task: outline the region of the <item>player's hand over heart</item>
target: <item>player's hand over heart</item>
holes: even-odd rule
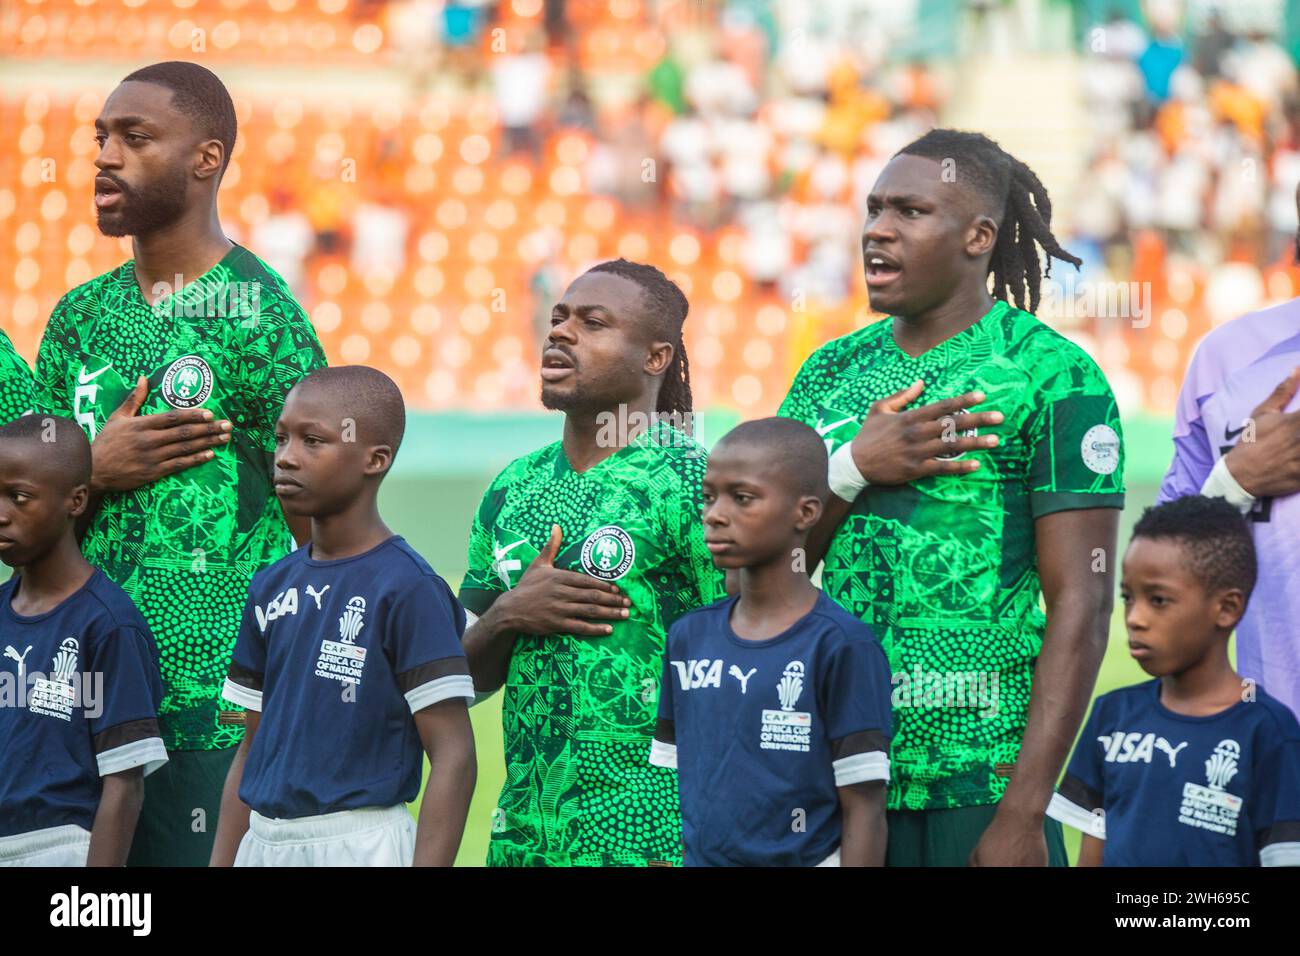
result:
[[[1260,405],[1255,408],[1246,422],[1238,423],[1242,430],[1241,438],[1225,457],[1228,470],[1240,486],[1256,498],[1286,496],[1300,491],[1300,411],[1285,413],[1285,409],[1300,387],[1300,368],[1296,368]]]
[[[209,461],[215,456],[212,448],[229,442],[232,428],[230,421],[215,421],[212,412],[198,408],[143,415],[138,414],[148,392],[148,380],[141,375],[132,391],[108,419],[92,443],[92,490],[97,493],[128,491],[155,482],[163,477]]]
[[[995,411],[971,413],[965,410],[984,401],[984,393],[977,391],[905,411],[906,406],[917,399],[924,389],[924,383],[917,381],[907,388],[874,403],[852,443],[854,464],[871,485],[898,485],[932,475],[963,475],[974,471],[980,466],[977,460],[945,460],[937,456],[952,456],[973,450],[994,448],[1000,439],[995,435],[964,436],[969,429],[1000,424],[1004,415]]]
[[[616,585],[576,572],[555,568],[554,563],[560,548],[562,533],[559,525],[554,525],[548,542],[524,572],[518,584],[497,599],[497,604],[502,605],[503,623],[512,631],[533,635],[566,634],[582,637],[603,637],[612,633],[612,626],[604,621],[627,619],[631,603]]]

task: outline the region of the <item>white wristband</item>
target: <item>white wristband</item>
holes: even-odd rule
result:
[[[1256,502],[1256,498],[1244,489],[1235,479],[1228,468],[1225,457],[1220,457],[1201,488],[1201,494],[1207,497],[1222,497],[1243,513],[1249,512]]]
[[[852,442],[846,442],[829,457],[828,482],[831,491],[838,497],[852,503],[869,483],[861,473],[852,456]]]

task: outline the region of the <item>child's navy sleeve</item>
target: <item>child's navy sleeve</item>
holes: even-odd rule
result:
[[[146,776],[167,762],[168,756],[161,738],[157,717],[162,694],[157,648],[149,631],[127,624],[116,629],[94,643],[89,663],[92,688],[101,697],[94,705],[87,700],[88,720],[99,773],[104,776],[141,766]]]
[[[675,732],[675,717],[673,705],[673,669],[670,662],[672,641],[670,637],[666,644],[659,690],[657,717],[649,758],[650,764],[677,769],[677,752]]]
[[[265,636],[256,616],[256,599],[250,587],[222,694],[225,699],[245,708],[261,713],[262,709],[263,686],[266,664],[266,649]]]
[[[1289,727],[1284,728],[1282,733],[1268,736],[1260,735],[1261,750],[1254,782],[1254,815],[1261,866],[1300,866],[1300,727],[1294,717],[1287,713]]]
[[[1094,703],[1067,768],[1066,774],[1052,797],[1047,810],[1048,816],[1099,839],[1105,840],[1104,791],[1103,762],[1104,748],[1098,738],[1105,729],[1105,712],[1107,708],[1107,697],[1103,696]]]
[[[891,685],[888,661],[878,641],[865,630],[861,635],[853,635],[829,655],[821,675],[819,699],[831,751],[836,787],[843,787],[871,781],[889,781],[889,743],[892,736]]]
[[[382,639],[399,687],[413,713],[450,698],[461,697],[473,702],[475,694],[467,660],[460,642],[467,622],[465,611],[439,577],[426,575],[414,586],[403,590],[395,601]]]

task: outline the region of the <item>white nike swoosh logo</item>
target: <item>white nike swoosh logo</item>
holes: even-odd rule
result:
[[[519,546],[525,543],[525,540],[521,539],[503,548],[498,548],[494,547],[494,556],[498,560]]]
[[[823,424],[821,419],[819,418],[817,426],[815,426],[815,430],[819,436],[824,436],[830,431],[844,424],[857,420],[852,417],[848,417],[829,424]]]
[[[86,375],[86,367],[83,365],[78,375],[78,383],[82,385],[88,384],[96,378],[108,370],[111,366],[106,365],[91,375]]]

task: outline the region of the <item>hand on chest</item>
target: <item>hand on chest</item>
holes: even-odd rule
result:
[[[218,417],[227,416],[233,370],[224,362],[214,361],[206,349],[178,354],[140,369],[138,374],[148,377],[148,390],[139,414],[153,414],[175,409],[208,408]],[[120,369],[108,360],[97,355],[83,353],[75,357],[68,372],[74,417],[94,437],[135,387],[137,373],[129,368]]]
[[[553,563],[556,568],[585,574],[603,581],[616,582],[633,573],[643,573],[657,563],[662,541],[655,533],[645,515],[633,516],[596,513],[585,518],[571,521],[556,520],[562,531],[561,543]],[[506,521],[500,521],[492,529],[493,567],[505,588],[513,588],[546,546],[551,524],[528,522],[537,526],[526,532],[516,530]]]

